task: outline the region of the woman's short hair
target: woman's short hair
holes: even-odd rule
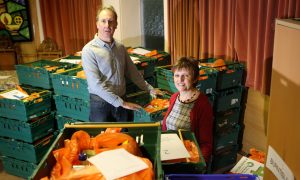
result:
[[[192,77],[192,79],[195,83],[193,84],[196,86],[199,75],[199,68],[198,61],[191,57],[181,57],[172,68],[172,72],[174,73],[176,69],[177,70],[186,69],[187,70],[191,73]]]

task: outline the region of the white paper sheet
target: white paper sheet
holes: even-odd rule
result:
[[[16,90],[13,90],[3,93],[0,94],[2,97],[9,99],[15,99],[20,100],[24,98],[28,97],[28,95],[20,91],[15,89]]]
[[[87,160],[96,166],[99,171],[104,175],[106,179],[114,179],[122,177],[139,171],[148,168],[148,165],[143,161],[139,158],[127,152],[125,149],[121,148],[122,149],[117,149],[103,152],[92,157]]]
[[[134,50],[133,48],[133,53],[141,55],[144,55],[151,52],[151,51],[141,48],[135,48]]]
[[[130,56],[131,60],[134,61],[139,60],[139,58],[138,57]]]
[[[130,56],[130,57],[134,64],[137,64],[142,63],[140,62],[138,57]]]
[[[73,64],[79,64],[81,61],[81,59],[62,59],[58,62],[65,62]]]
[[[294,180],[295,178],[293,173],[289,167],[288,165],[275,150],[272,146],[269,145],[268,148],[267,159],[266,163],[266,167],[279,179],[290,180]]]
[[[177,134],[173,133],[167,133],[165,134],[161,134],[161,161],[175,159],[185,158],[189,158],[190,156],[190,155],[185,147],[183,143],[180,139]]]

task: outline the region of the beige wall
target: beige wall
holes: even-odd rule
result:
[[[112,5],[115,9],[118,15],[118,26],[113,37],[117,40],[121,42],[126,46],[137,47],[137,46],[141,46],[142,42],[141,19],[140,0],[126,0],[128,1],[120,0],[102,0],[102,2],[104,6],[108,5]]]
[[[243,138],[243,151],[249,153],[249,149],[251,148],[255,148],[262,151],[266,152],[266,148],[267,136],[266,137],[267,129],[268,116],[269,102],[269,96],[264,95],[259,92],[254,90],[251,88],[249,88],[244,118],[244,124],[245,126]]]

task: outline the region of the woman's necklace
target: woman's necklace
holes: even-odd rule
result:
[[[179,101],[183,103],[187,103],[191,102],[196,95],[197,93],[197,91],[195,91],[195,93],[189,98],[185,100],[181,100],[180,97],[180,92],[179,94],[179,98],[178,96]]]

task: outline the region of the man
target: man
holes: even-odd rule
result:
[[[138,104],[127,102],[123,99],[126,92],[126,82],[125,77],[126,77],[136,84],[140,89],[149,91],[153,94],[160,92],[152,87],[152,86],[146,83],[127,53],[127,49],[121,44],[114,40],[113,36],[118,24],[117,21],[117,15],[112,5],[98,10],[96,20],[96,24],[98,32],[95,36],[95,38],[85,45],[82,51],[82,66],[87,77],[88,87],[90,95],[90,121],[97,122],[112,122],[110,121],[124,122],[128,121],[128,110],[137,110],[141,108]]]

